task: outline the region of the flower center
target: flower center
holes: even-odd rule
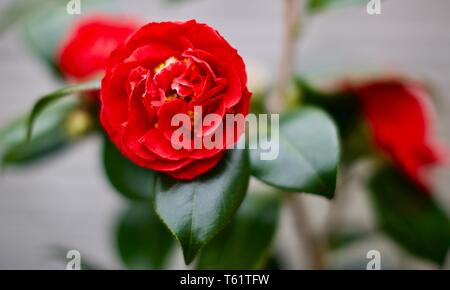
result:
[[[176,57],[172,56],[154,68],[154,76],[153,80],[158,87],[163,90],[165,97],[162,99],[165,101],[172,101],[176,99],[182,99],[187,102],[190,102],[193,93],[191,80],[190,80],[188,71],[192,66],[187,59],[180,60]]]
[[[157,66],[154,70],[155,74],[159,73],[164,69],[168,67],[170,65],[175,63],[179,61],[177,58],[172,56],[162,63]]]

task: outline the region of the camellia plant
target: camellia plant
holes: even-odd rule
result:
[[[117,227],[117,245],[122,261],[130,269],[163,269],[176,242],[181,248],[185,263],[200,269],[256,269],[274,267],[271,247],[283,205],[298,202],[291,197],[300,194],[316,194],[333,202],[337,185],[349,178],[348,171],[361,158],[372,160],[371,175],[366,184],[376,211],[379,228],[410,253],[443,266],[450,244],[450,220],[435,200],[427,168],[445,164],[446,149],[434,134],[433,105],[429,92],[423,83],[402,77],[385,76],[360,80],[340,79],[330,88],[315,87],[292,69],[302,15],[315,13],[344,1],[308,1],[286,0],[286,35],[279,80],[273,89],[253,95],[248,87],[245,61],[234,47],[213,27],[195,20],[146,23],[138,19],[102,14],[83,15],[66,30],[53,49],[46,48],[38,25],[28,25],[27,35],[32,45],[66,86],[39,99],[29,114],[0,130],[1,161],[6,166],[23,164],[66,147],[94,133],[102,137],[104,172],[112,187],[129,201],[129,208],[123,215]],[[319,252],[331,251],[333,246],[360,237],[364,233],[345,233],[338,228],[315,240],[314,250],[315,268],[326,267]],[[253,126],[244,122],[228,122],[227,115],[251,118],[249,114],[266,114],[266,121]],[[263,158],[267,145],[274,146],[277,152],[273,158]],[[267,185],[248,186],[252,178]],[[298,212],[303,209],[297,206],[295,218],[302,219]],[[207,146],[207,140],[216,146]]]

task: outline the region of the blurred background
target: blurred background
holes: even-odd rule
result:
[[[114,233],[118,215],[125,203],[108,184],[101,170],[100,138],[93,136],[55,157],[24,168],[5,168],[0,174],[0,269],[64,269],[66,264],[65,253],[72,248],[81,252],[81,258],[102,269],[123,268],[115,252]],[[310,17],[298,47],[296,71],[313,80],[331,79],[371,71],[393,71],[426,81],[433,89],[440,127],[439,134],[446,143],[450,144],[450,4],[448,0],[392,0],[382,2],[382,15],[368,15],[365,5],[327,11]],[[216,27],[248,62],[250,78],[262,87],[274,82],[279,66],[282,38],[283,14],[282,1],[268,0],[240,0],[146,1],[129,0],[125,1],[103,1],[99,9],[117,11],[149,21],[196,19]],[[57,89],[61,85],[33,55],[22,40],[23,34],[19,27],[12,27],[0,34],[0,125],[29,110],[38,96]],[[374,234],[330,253],[326,258],[329,268],[348,268],[365,269],[367,252],[372,249],[380,250],[383,268],[434,268],[429,263],[413,257],[399,248],[388,238],[381,234]],[[375,227],[369,204],[360,184],[351,182],[346,184],[336,202],[344,205],[333,211],[335,222],[369,231]],[[309,262],[304,254],[305,248],[292,232],[293,222],[289,214],[283,212],[275,244],[275,251],[284,261],[282,268],[297,269],[308,268]],[[312,230],[318,233],[325,230],[330,211],[329,202],[319,197],[302,196],[311,219]],[[450,173],[448,168],[436,172],[436,193],[446,210],[450,213]],[[171,268],[184,268],[180,253],[176,252],[171,259]],[[0,0],[0,11],[15,1]],[[355,173],[364,177],[364,163]],[[82,1],[82,14],[87,12]],[[66,14],[65,8],[61,8],[60,14]]]

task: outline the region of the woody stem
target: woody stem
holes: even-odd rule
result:
[[[297,44],[300,34],[300,28],[304,5],[304,0],[283,0],[284,6],[284,25],[283,29],[284,31],[281,57],[279,71],[279,77],[277,81],[276,87],[271,106],[278,112],[282,111],[288,104],[288,89],[292,79],[293,70],[296,59],[296,52]]]
[[[283,0],[284,6],[284,37],[281,57],[280,61],[279,76],[277,83],[275,92],[272,97],[271,103],[272,111],[281,112],[288,106],[288,91],[293,78],[294,66],[295,62],[298,61],[296,53],[298,41],[300,37],[301,27],[305,9],[305,0]],[[302,196],[297,197],[297,194],[290,194],[288,200],[289,208],[294,220],[294,227],[298,240],[302,245],[302,249],[305,254],[309,256],[310,265],[307,268],[316,269],[322,268],[322,255],[321,247],[318,242],[312,229],[306,210]]]

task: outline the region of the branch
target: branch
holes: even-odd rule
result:
[[[284,0],[284,37],[280,62],[279,73],[279,77],[276,85],[276,89],[273,95],[270,106],[274,111],[281,112],[286,107],[288,102],[287,97],[288,88],[292,79],[294,64],[296,61],[296,52],[297,44],[300,34],[301,19],[303,15],[304,6],[304,0]]]

